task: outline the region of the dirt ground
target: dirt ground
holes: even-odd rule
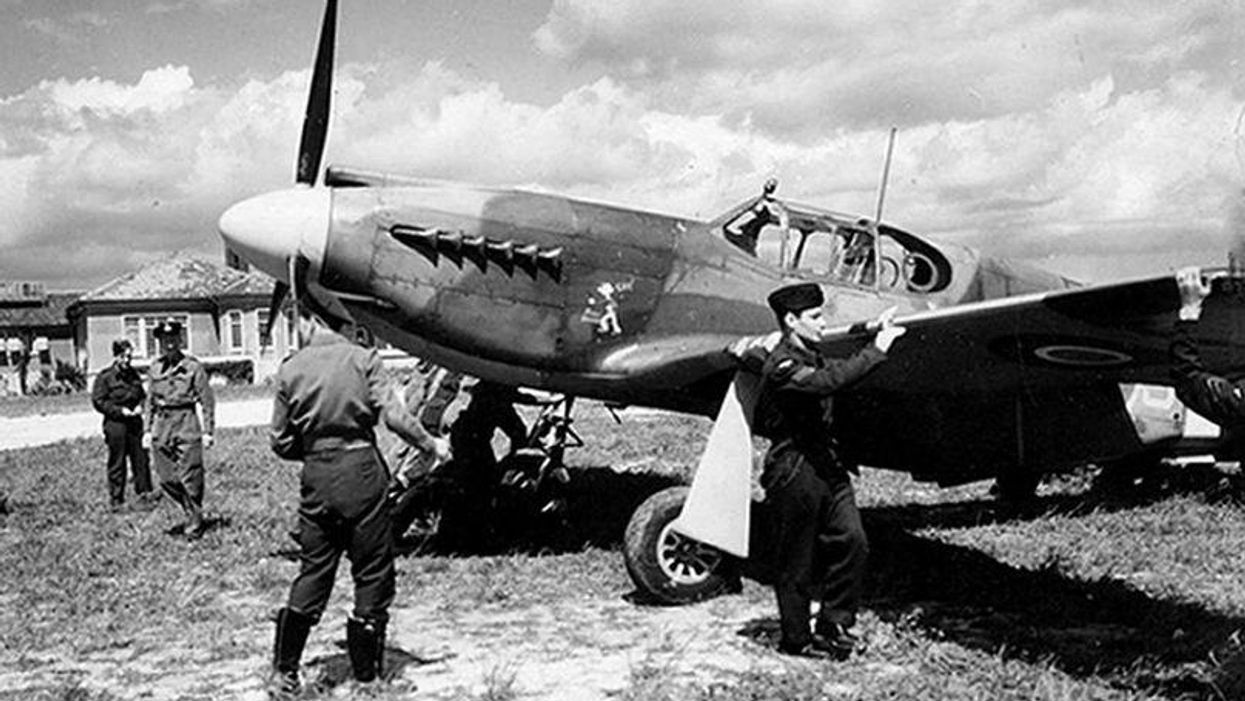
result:
[[[551,601],[535,607],[484,606],[465,612],[445,610],[434,602],[392,608],[387,657],[400,689],[411,688],[419,699],[524,698],[574,701],[612,698],[644,675],[661,674],[661,678],[706,683],[739,672],[782,669],[785,665],[811,663],[782,657],[758,641],[757,630],[775,626],[772,602],[749,581],[745,595],[729,595],[696,605],[677,607],[638,606],[623,597]],[[262,699],[273,630],[267,617],[258,614],[251,625],[228,633],[235,650],[210,649],[198,641],[137,638],[123,647],[74,654],[67,650],[41,651],[32,655],[0,653],[0,699],[21,699],[38,689],[80,689],[124,699]],[[340,572],[332,606],[313,632],[304,659],[306,680],[323,682],[330,698],[350,695],[348,664],[344,651],[344,625],[351,586],[345,566]],[[0,420],[0,451],[97,434],[98,415],[77,413]],[[224,403],[217,409],[220,426],[260,425],[269,419],[270,399]],[[256,602],[238,602],[241,609],[265,610]],[[289,563],[291,578],[297,565]]]
[[[638,606],[622,598],[561,601],[521,609],[486,606],[462,613],[447,612],[432,602],[417,607],[393,607],[386,658],[398,681],[390,689],[406,689],[425,699],[527,698],[571,701],[609,699],[632,685],[637,676],[658,672],[666,679],[704,683],[725,679],[730,672],[775,671],[789,665],[818,663],[781,657],[745,632],[774,625],[770,603],[759,603],[756,596],[730,595],[696,605],[670,608]],[[267,658],[248,652],[233,657],[168,641],[146,640],[118,649],[99,650],[73,659],[54,653],[0,660],[0,698],[19,698],[20,690],[79,688],[125,699],[263,699]],[[304,658],[306,679],[326,682],[329,698],[350,696],[348,664],[344,649],[344,601],[326,613],[323,623],[314,630]],[[231,635],[236,644],[249,650],[271,648],[272,623],[258,620]],[[350,587],[343,579],[337,588]]]
[[[0,418],[0,450],[7,450],[42,445],[64,440],[102,436],[101,416],[93,411],[6,418]],[[272,400],[267,398],[221,402],[216,409],[217,426],[221,428],[237,427],[264,424],[271,418]]]

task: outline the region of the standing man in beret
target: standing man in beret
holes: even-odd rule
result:
[[[198,540],[205,530],[202,508],[204,493],[204,474],[203,451],[212,445],[215,422],[215,400],[205,369],[197,359],[183,352],[183,329],[178,321],[171,319],[160,323],[153,332],[159,346],[160,356],[153,362],[149,372],[149,394],[147,406],[147,419],[150,432],[144,436],[144,443],[152,449],[152,457],[163,491],[184,510],[186,521],[179,527],[174,527],[171,532],[181,531],[187,540]],[[202,425],[196,408],[202,409]]]
[[[849,630],[854,624],[863,582],[868,546],[855,501],[849,470],[839,456],[833,430],[833,395],[857,382],[885,359],[889,348],[906,329],[893,325],[893,309],[883,313],[876,322],[877,332],[872,342],[848,358],[828,358],[815,348],[828,329],[823,314],[824,296],[818,284],[804,283],[779,288],[767,298],[782,330],[767,337],[746,337],[732,345],[729,352],[755,371],[759,365],[762,381],[754,421],[755,430],[772,441],[764,462],[762,481],[772,522],[771,540],[774,550],[774,586],[781,623],[780,653],[809,657],[845,659],[860,646]],[[810,631],[811,600],[818,595],[822,598],[815,624]]]
[[[117,339],[112,344],[113,363],[98,374],[92,388],[92,403],[95,409],[103,415],[103,431],[108,452],[107,465],[107,478],[111,511],[119,511],[124,507],[127,470],[127,459],[132,473],[136,495],[141,502],[149,500],[153,494],[147,451],[142,447],[143,431],[142,405],[146,395],[142,378],[132,365],[132,345],[127,339]]]

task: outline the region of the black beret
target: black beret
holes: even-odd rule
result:
[[[788,312],[798,314],[810,308],[823,306],[825,298],[819,285],[812,283],[799,283],[777,289],[768,296],[768,304],[780,320]]]
[[[159,324],[152,332],[154,336],[158,338],[165,337],[172,337],[179,336],[182,332],[182,326],[180,322],[174,319],[167,319]]]

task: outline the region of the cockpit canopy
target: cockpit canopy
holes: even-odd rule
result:
[[[930,293],[944,289],[951,281],[951,265],[937,249],[911,234],[887,225],[806,205],[779,200],[768,194],[741,204],[716,221],[716,228],[727,241],[746,253],[770,265],[815,281],[830,281],[886,290],[902,290],[915,293]]]

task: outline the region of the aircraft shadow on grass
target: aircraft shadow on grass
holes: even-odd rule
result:
[[[994,655],[1054,666],[1077,678],[1093,677],[1165,695],[1209,694],[1213,686],[1217,698],[1245,698],[1245,654],[1236,640],[1245,618],[1210,610],[1203,605],[1156,597],[1115,578],[1090,581],[1071,579],[1060,571],[1057,559],[1035,570],[1011,566],[975,549],[914,535],[918,528],[961,528],[1054,515],[1071,516],[1127,510],[1182,494],[1198,494],[1212,500],[1242,501],[1245,489],[1212,468],[1165,468],[1142,483],[1121,489],[1092,489],[1082,494],[1045,496],[1019,508],[1006,508],[993,501],[869,508],[861,510],[872,548],[863,606],[885,620],[922,630],[936,638]],[[759,639],[776,636],[777,619],[763,619],[751,622],[740,634]]]
[[[446,527],[447,532],[417,543],[407,543],[398,550],[405,555],[472,555],[506,553],[549,555],[580,551],[586,547],[612,548],[619,545],[631,513],[653,493],[684,482],[675,477],[643,473],[620,473],[606,467],[569,467],[570,479],[561,493],[566,508],[556,515],[542,515],[531,509],[489,514],[490,532],[477,541],[466,545],[456,539],[453,526]]]
[[[913,626],[946,641],[994,655],[1052,665],[1075,677],[1093,677],[1162,694],[1198,693],[1211,687],[1245,689],[1245,656],[1234,642],[1234,633],[1245,628],[1245,618],[1212,611],[1199,604],[1158,598],[1117,579],[1073,580],[1060,571],[1057,560],[1036,570],[1013,567],[977,550],[913,534],[921,528],[963,528],[1050,516],[1126,511],[1182,494],[1197,494],[1207,499],[1245,502],[1245,486],[1210,467],[1162,468],[1141,483],[1040,497],[1020,507],[1007,507],[991,499],[947,504],[886,506],[861,509],[872,548],[863,606],[889,622]],[[505,551],[539,555],[578,551],[586,546],[619,547],[629,516],[650,494],[683,482],[676,477],[639,473],[619,473],[604,467],[573,468],[566,496],[567,508],[553,530],[512,531],[510,537],[471,551],[444,547],[434,542],[421,553],[447,555]],[[740,633],[771,647],[777,623],[773,617],[749,622]],[[1207,664],[1214,654],[1222,661],[1218,666]]]

